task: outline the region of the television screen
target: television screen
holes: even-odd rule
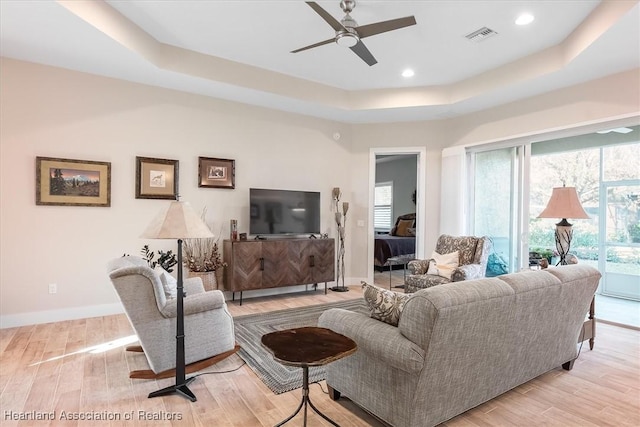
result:
[[[316,192],[262,189],[252,189],[250,191],[250,234],[255,235],[298,234],[314,234],[320,232],[320,193]]]

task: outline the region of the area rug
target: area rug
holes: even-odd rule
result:
[[[362,299],[361,299],[282,310],[266,313],[251,315],[239,316],[234,318],[236,339],[241,348],[238,354],[256,374],[275,394],[279,394],[302,387],[302,369],[298,367],[286,366],[281,364],[274,360],[271,353],[262,346],[261,341],[262,335],[279,330],[307,326],[317,326],[318,317],[326,310],[332,308],[340,308],[356,312],[369,313]],[[309,383],[325,380],[325,372],[324,367],[309,367]]]

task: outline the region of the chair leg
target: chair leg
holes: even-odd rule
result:
[[[241,348],[237,343],[234,348],[234,349],[214,356],[209,358],[186,365],[185,369],[185,373],[188,374],[198,371],[215,364],[236,353]],[[136,379],[160,379],[171,378],[175,376],[175,369],[167,370],[156,374],[152,370],[148,369],[149,370],[135,370],[130,372],[129,378]]]

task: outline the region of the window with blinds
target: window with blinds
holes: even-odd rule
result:
[[[377,184],[376,182],[374,202],[374,227],[376,231],[388,231],[393,227],[392,220],[393,185],[393,182],[382,182]]]

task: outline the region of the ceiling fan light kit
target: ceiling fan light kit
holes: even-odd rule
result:
[[[309,1],[305,2],[334,29],[335,33],[334,38],[326,40],[292,51],[291,53],[296,53],[334,42],[338,45],[348,47],[359,57],[370,66],[374,65],[378,62],[361,40],[364,38],[399,29],[416,24],[415,17],[411,16],[359,26],[355,20],[350,16],[350,12],[356,7],[356,0],[342,0],[339,5],[345,14],[344,18],[340,22],[315,2]]]
[[[359,41],[357,34],[353,34],[350,32],[343,32],[336,34],[336,38],[335,41],[338,45],[346,47],[352,47],[356,45]]]

